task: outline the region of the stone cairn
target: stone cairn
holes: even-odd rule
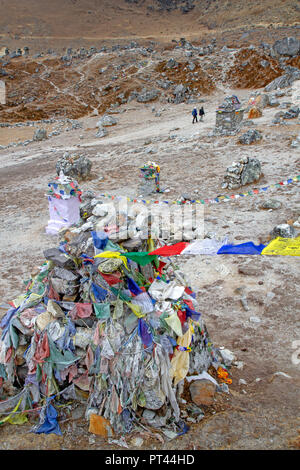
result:
[[[233,162],[232,165],[227,168],[225,176],[222,185],[221,184],[222,189],[236,189],[247,184],[258,181],[260,177],[261,173],[261,165],[258,159],[246,157],[244,157],[238,162]]]
[[[224,101],[218,108],[216,111],[216,121],[214,133],[220,135],[235,135],[239,130],[241,126],[243,119],[244,112],[238,99],[235,95],[231,95],[233,96],[226,97]]]
[[[228,391],[228,386],[232,381],[229,377],[227,358],[212,342],[201,314],[196,296],[172,261],[165,257],[162,265],[156,255],[147,255],[157,247],[154,239],[125,236],[119,246],[121,226],[115,225],[116,237],[109,231],[100,230],[100,225],[108,230],[108,219],[95,215],[104,213],[94,196],[93,216],[59,232],[59,244],[44,251],[45,260],[40,268],[36,268],[26,286],[26,292],[10,302],[10,307],[1,321],[0,362],[0,387],[1,413],[13,413],[22,411],[25,415],[35,407],[39,412],[39,423],[31,429],[34,433],[62,433],[57,418],[62,418],[61,396],[73,408],[79,400],[85,407],[85,417],[90,432],[104,437],[119,436],[155,429],[167,437],[174,437],[189,430],[186,421],[198,422],[206,415],[201,406],[213,405],[215,391]],[[91,191],[83,200],[93,202]],[[7,388],[13,395],[6,400]],[[185,394],[185,387],[189,390],[191,398]]]
[[[146,196],[155,193],[159,193],[160,191],[159,179],[160,175],[160,167],[154,162],[148,161],[144,166],[140,168],[141,174],[142,182],[139,187],[139,194]]]

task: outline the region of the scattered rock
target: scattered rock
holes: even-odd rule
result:
[[[260,209],[267,210],[271,210],[269,209],[275,210],[281,208],[282,205],[281,202],[275,199],[271,199],[263,202],[259,207]]]
[[[141,447],[143,444],[144,440],[140,437],[133,437],[135,438],[131,439],[130,443],[135,447]]]
[[[255,323],[260,323],[261,321],[259,317],[255,316],[251,316],[249,319],[250,322]]]
[[[242,296],[240,300],[243,307],[245,311],[249,311],[250,310],[248,305],[246,296]]]
[[[96,132],[95,137],[100,138],[104,137],[108,135],[108,131],[104,128],[105,127],[99,126],[97,133]]]
[[[258,276],[260,272],[256,267],[247,265],[243,265],[238,268],[238,273],[245,275],[252,276]]]
[[[137,95],[137,101],[141,103],[145,103],[150,102],[156,100],[159,94],[158,90],[154,89],[152,90],[145,90],[141,92],[141,93]]]
[[[241,136],[240,135],[239,142],[240,143],[245,145],[249,145],[262,139],[262,135],[258,130],[254,129],[249,129],[248,131]]]
[[[292,377],[289,375],[283,372],[279,371],[277,372],[276,372],[272,375],[275,376],[282,376],[282,377],[291,379]]]
[[[293,119],[298,117],[300,112],[300,108],[296,106],[292,107],[286,112],[281,115],[282,119]]]
[[[300,52],[300,40],[294,37],[286,37],[281,40],[277,40],[274,44],[273,46],[273,50],[276,54],[286,56],[297,56]]]
[[[91,414],[90,416],[89,431],[90,432],[94,434],[99,435],[106,438],[112,436],[114,434],[109,421],[103,417],[95,414]]]
[[[174,100],[173,100],[175,104],[179,104],[185,101],[187,91],[188,91],[186,86],[182,84],[178,85],[177,85],[173,92]]]
[[[293,148],[299,148],[300,146],[300,132],[299,135],[292,141],[291,146]]]
[[[275,107],[279,106],[280,103],[278,99],[274,97],[270,97],[269,102],[269,106],[271,107]]]
[[[288,224],[281,224],[274,227],[270,234],[272,238],[280,237],[287,238],[295,238],[296,236],[296,231],[293,226],[292,226]]]
[[[37,129],[34,134],[33,139],[35,141],[41,141],[47,139],[47,131],[44,129]]]
[[[288,87],[292,85],[295,80],[299,80],[300,78],[300,70],[295,68],[294,70],[287,70],[286,73],[276,78],[267,85],[264,90],[267,92],[273,91],[279,89]]]
[[[167,61],[166,66],[168,68],[173,68],[177,66],[178,64],[175,60],[174,58],[171,58]]]
[[[231,366],[231,365],[235,358],[234,354],[229,350],[227,349],[221,349],[220,347],[220,353],[225,366]]]
[[[104,115],[97,123],[97,127],[101,128],[104,127],[112,126],[117,124],[117,121],[113,116],[109,115]]]

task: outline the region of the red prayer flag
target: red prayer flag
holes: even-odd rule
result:
[[[166,245],[155,250],[147,254],[149,255],[153,255],[168,256],[180,254],[190,243],[188,242],[180,242],[173,245]]]

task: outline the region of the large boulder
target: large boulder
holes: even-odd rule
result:
[[[58,248],[54,247],[55,248],[49,248],[44,251],[44,255],[47,261],[52,261],[54,265],[60,268],[66,269],[70,269],[71,270],[76,268],[74,262],[70,257],[66,257],[64,253],[61,252]]]
[[[281,202],[277,200],[273,199],[269,199],[265,201],[259,206],[259,208],[264,210],[268,210],[272,209],[273,210],[280,209],[282,206]]]
[[[64,175],[77,179],[85,179],[89,176],[91,171],[92,163],[88,158],[82,155],[70,155],[67,151],[61,159],[57,161],[56,165],[56,169],[58,176],[62,170]]]
[[[261,175],[261,165],[259,160],[254,158],[249,158],[248,162],[244,167],[241,176],[241,184],[244,185],[254,182],[258,181]]]
[[[264,90],[267,92],[288,87],[292,85],[295,80],[299,80],[300,78],[300,70],[296,68],[292,67],[290,69],[286,70],[286,73],[276,78],[267,85]]]
[[[297,56],[300,52],[300,40],[294,37],[286,37],[285,39],[279,40],[276,41],[273,46],[273,50],[277,55],[290,56]]]
[[[106,137],[108,133],[106,129],[104,127],[100,126],[99,127],[97,133],[96,132],[95,137],[100,138]]]
[[[100,127],[105,127],[112,126],[117,124],[117,120],[112,116],[108,115],[105,115],[98,121],[97,126],[97,127],[102,128]]]
[[[44,129],[37,129],[34,134],[33,139],[35,141],[41,141],[47,139],[47,131]]]
[[[174,98],[174,103],[177,104],[181,103],[185,101],[187,91],[188,91],[186,86],[182,84],[178,84],[180,85],[177,85],[173,92]]]
[[[288,224],[282,224],[275,226],[270,234],[272,238],[282,237],[285,238],[295,238],[296,236],[296,231],[293,226],[292,226]]]
[[[137,101],[141,103],[145,103],[150,102],[156,100],[159,94],[158,90],[154,89],[150,90],[144,90],[140,93],[137,96]]]
[[[296,106],[292,106],[292,107],[288,109],[288,111],[283,114],[282,117],[284,119],[292,119],[297,118],[300,112],[300,108]]]
[[[260,178],[261,172],[261,165],[258,159],[252,158],[244,157],[238,162],[233,162],[231,166],[227,168],[225,176],[222,185],[222,189],[236,189],[242,186],[250,183],[255,182]]]
[[[199,406],[204,405],[208,406],[213,404],[214,400],[214,397],[216,389],[216,385],[212,381],[204,379],[200,379],[202,380],[197,380],[192,382],[189,389],[193,403]]]
[[[253,119],[258,118],[262,116],[262,112],[261,109],[255,106],[253,107],[249,110],[248,117],[248,119]]]
[[[262,135],[261,134],[258,130],[254,129],[249,129],[248,131],[241,136],[240,135],[239,142],[239,143],[247,145],[249,145],[262,139]]]
[[[291,142],[291,147],[295,148],[299,148],[300,146],[300,132],[297,137]]]

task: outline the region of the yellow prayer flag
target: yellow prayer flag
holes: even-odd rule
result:
[[[262,250],[261,255],[277,255],[296,256],[300,256],[300,237],[294,238],[286,238],[278,237],[273,240]]]
[[[123,257],[120,252],[106,251],[93,256],[95,257],[93,258],[100,258],[98,257],[109,258],[114,258],[121,259],[127,270],[128,268],[127,259],[124,255]]]

